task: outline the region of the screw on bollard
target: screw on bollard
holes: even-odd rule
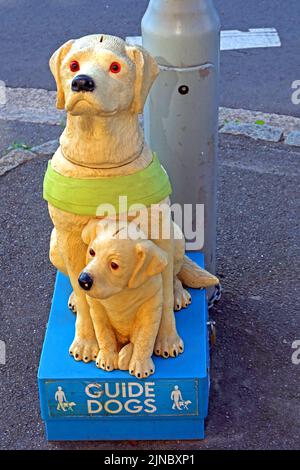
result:
[[[189,90],[189,87],[185,85],[181,85],[178,90],[180,94],[184,95],[188,94]]]
[[[218,85],[219,71],[220,25],[218,16],[211,0],[151,0],[142,21],[143,46],[157,59],[161,72],[152,89],[146,106],[144,118],[146,140],[158,155],[170,176],[173,187],[173,202],[184,204],[204,204],[205,219],[204,238],[204,248],[206,268],[211,272],[215,272],[216,232],[216,171],[218,124]],[[194,220],[193,229],[197,228]]]

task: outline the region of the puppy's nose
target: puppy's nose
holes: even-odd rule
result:
[[[80,286],[83,290],[89,291],[91,288],[93,284],[93,280],[90,274],[86,273],[87,272],[82,272],[79,277],[78,282]]]
[[[74,92],[82,92],[80,91],[89,92],[93,92],[95,88],[95,84],[94,80],[90,77],[86,75],[78,75],[73,79],[71,87]]]

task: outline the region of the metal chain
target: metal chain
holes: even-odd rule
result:
[[[210,318],[209,318],[207,322],[207,326],[209,330],[210,344],[211,348],[214,348],[217,339],[216,326],[216,322]],[[221,284],[219,284],[215,286],[215,288],[214,293],[208,301],[208,311],[210,311],[214,306],[221,298],[222,294],[222,288]]]
[[[222,289],[223,291],[221,284],[219,284],[215,286],[215,289],[213,294],[209,300],[208,301],[208,310],[210,310],[215,304],[216,303],[221,299],[222,293]]]

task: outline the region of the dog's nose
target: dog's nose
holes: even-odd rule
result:
[[[82,272],[79,277],[78,282],[80,286],[83,290],[89,291],[91,288],[93,284],[93,280],[90,274],[86,273],[87,272]]]
[[[86,75],[78,75],[73,79],[71,87],[74,92],[83,92],[81,91],[88,92],[93,92],[95,88],[95,84],[94,80],[90,77]]]

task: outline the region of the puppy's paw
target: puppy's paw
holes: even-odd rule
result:
[[[70,355],[72,355],[76,361],[83,361],[87,363],[91,361],[95,361],[98,355],[99,351],[99,347],[96,339],[83,339],[79,337],[75,337],[75,338],[69,350]]]
[[[176,357],[184,351],[184,344],[182,340],[178,335],[179,334],[174,333],[173,335],[168,335],[166,336],[162,335],[158,335],[155,345],[154,349],[154,353],[158,356],[162,356],[163,358]]]
[[[151,358],[147,358],[143,360],[139,360],[136,358],[132,357],[132,358],[129,364],[129,371],[130,375],[134,375],[138,378],[140,379],[142,378],[146,378],[155,373],[155,367],[153,362]]]
[[[109,351],[100,350],[96,360],[96,365],[97,367],[109,372],[113,371],[113,370],[118,368],[118,364],[119,356],[117,352],[107,350]]]
[[[133,349],[133,344],[131,343],[129,343],[126,345],[120,350],[119,355],[118,364],[118,368],[121,370],[127,370],[129,369],[129,365],[132,357]]]
[[[73,290],[70,296],[68,302],[68,307],[73,313],[77,313],[77,302],[76,295]]]
[[[175,280],[174,289],[174,310],[179,312],[182,308],[186,308],[191,304],[192,300],[190,293],[183,287],[181,281],[178,279]]]

